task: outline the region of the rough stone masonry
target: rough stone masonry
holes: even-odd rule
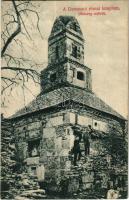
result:
[[[115,183],[110,178],[107,168],[111,163],[110,155],[108,155],[104,144],[107,136],[112,128],[116,127],[117,132],[123,137],[124,135],[125,119],[118,113],[101,100],[92,90],[92,78],[91,69],[84,64],[84,38],[79,24],[75,17],[67,16],[61,16],[55,19],[48,41],[48,66],[41,73],[41,93],[25,108],[19,111],[10,118],[13,125],[16,141],[16,145],[20,161],[23,163],[27,172],[38,178],[38,181],[41,187],[45,187],[51,191],[63,191],[69,193],[74,193],[80,190],[81,191],[91,190],[95,188],[107,188],[109,180],[111,185]],[[83,140],[80,141],[82,156],[80,161],[77,161],[77,166],[73,166],[73,157],[72,150],[76,133],[77,134],[88,134],[88,126],[93,131],[88,135],[90,143],[90,155],[86,156],[84,154],[84,147]]]

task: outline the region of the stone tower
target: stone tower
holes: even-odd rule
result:
[[[68,192],[72,193],[82,187],[84,189],[92,188],[95,183],[95,175],[103,183],[108,175],[106,174],[107,164],[102,143],[109,133],[111,128],[115,126],[120,134],[123,135],[123,128],[126,120],[118,113],[99,98],[92,90],[91,69],[84,65],[84,40],[82,32],[78,22],[75,17],[67,16],[60,16],[55,21],[50,35],[48,41],[48,65],[41,73],[41,92],[29,105],[22,109],[12,116],[11,120],[13,124],[17,145],[17,150],[20,158],[26,165],[27,171],[35,176],[37,174],[39,182],[44,182],[50,190],[58,191],[62,181],[67,175],[68,183]],[[83,157],[81,161],[77,164],[81,165],[80,171],[74,169],[73,162],[73,157],[70,153],[73,147],[74,139],[76,134],[88,135],[90,142],[90,154],[87,158]],[[101,167],[104,164],[102,169],[97,168],[93,163],[97,163],[102,155]],[[81,149],[84,153],[84,145],[82,140],[81,143]],[[88,127],[92,130],[89,134]],[[99,177],[103,173],[104,177]]]
[[[90,91],[92,90],[91,75],[91,70],[87,67],[84,64],[84,40],[83,35],[78,22],[74,17],[66,16],[60,16],[60,17],[56,19],[51,32],[48,42],[48,67],[44,70],[42,71],[41,76],[41,89],[43,92],[47,92],[54,89],[54,88],[58,88],[64,86],[76,86],[84,89]]]

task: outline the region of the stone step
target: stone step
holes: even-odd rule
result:
[[[19,200],[24,198],[35,199],[45,199],[46,197],[45,190],[41,189],[33,190],[35,189],[31,190],[26,190],[22,191],[22,194],[21,194],[15,198],[15,200]]]

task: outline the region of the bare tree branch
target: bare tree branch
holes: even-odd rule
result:
[[[18,11],[21,12],[19,13],[28,11],[33,13],[36,14],[37,18],[37,27],[41,37],[43,39],[42,35],[40,31],[39,24],[39,16],[37,12],[33,10],[29,9],[26,9]]]
[[[34,84],[39,84],[40,77],[39,68],[44,65],[42,64],[38,64],[32,60],[27,58],[26,58],[27,49],[25,45],[26,45],[23,41],[24,35],[30,42],[30,38],[33,42],[33,39],[31,35],[31,33],[28,27],[28,20],[31,21],[30,25],[34,28],[39,32],[41,38],[43,38],[40,31],[39,24],[39,19],[40,21],[38,10],[37,12],[36,8],[30,0],[21,1],[11,0],[11,5],[9,2],[9,5],[2,16],[2,20],[3,24],[2,30],[3,30],[1,35],[2,37],[2,44],[3,46],[1,52],[2,61],[2,65],[1,69],[2,75],[1,79],[2,83],[2,99],[5,101],[2,103],[5,107],[5,103],[6,99],[5,96],[9,96],[11,91],[18,86],[23,87],[29,91],[29,90],[26,86],[26,82],[30,81],[28,80],[33,80]],[[36,20],[36,24],[32,21],[33,19],[32,15]],[[19,54],[16,53],[18,52]]]
[[[17,22],[17,28],[16,29],[12,34],[11,36],[10,34],[10,36],[7,40],[1,52],[1,56],[2,58],[4,54],[9,45],[15,37],[19,34],[21,30],[20,15],[17,8],[15,1],[16,0],[12,0],[13,5],[16,13],[17,19],[18,24]]]
[[[7,77],[1,77],[1,79],[5,80],[3,81],[7,80],[11,82],[16,83],[16,81]]]

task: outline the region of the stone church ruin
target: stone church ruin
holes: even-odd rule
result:
[[[113,163],[112,155],[108,151],[106,145],[107,137],[115,130],[121,137],[125,137],[125,124],[126,120],[118,113],[99,98],[92,90],[92,72],[90,68],[84,64],[84,40],[80,25],[74,16],[59,16],[54,22],[48,41],[48,65],[41,73],[41,92],[27,107],[22,109],[16,113],[10,118],[13,128],[17,150],[20,162],[24,165],[25,170],[36,178],[41,188],[54,192],[62,192],[70,194],[76,193],[78,191],[93,191],[100,188],[103,189],[107,188],[109,184],[113,186],[122,180],[126,189],[126,184],[127,174],[123,173],[121,170],[120,163]],[[77,136],[79,137],[79,146],[81,153],[80,160],[77,159],[75,163],[74,162],[75,156],[73,152],[74,143]],[[83,138],[85,134],[88,138],[89,146],[88,153],[85,153],[85,147]]]

